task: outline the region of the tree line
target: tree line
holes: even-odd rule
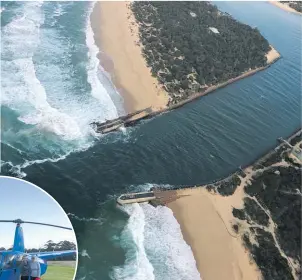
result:
[[[245,234],[243,238],[245,245],[249,250],[254,259],[261,271],[264,280],[280,279],[285,280],[295,279],[292,274],[289,264],[277,248],[275,241],[271,232],[261,228],[261,226],[268,226],[269,222],[267,213],[269,213],[274,224],[275,235],[279,245],[285,255],[290,258],[298,264],[295,270],[298,279],[300,279],[301,273],[301,238],[301,196],[299,192],[301,185],[301,169],[292,166],[284,167],[271,167],[271,168],[255,175],[249,185],[245,186],[244,190],[249,196],[257,199],[257,204],[253,199],[247,198],[244,199],[244,209],[239,209],[233,208],[233,215],[240,220],[245,220],[251,225],[250,232]],[[251,234],[258,244],[251,243]],[[258,203],[262,206],[261,208]]]
[[[59,242],[55,242],[51,240],[48,240],[44,245],[39,248],[28,248],[24,251],[27,253],[43,252],[56,251],[75,250],[76,250],[76,244],[73,242],[66,240],[64,240]],[[64,260],[72,260],[75,258],[72,256],[69,256],[65,257],[61,257],[57,259]],[[12,250],[12,247],[7,248],[7,249],[4,247],[0,247],[0,251]]]
[[[289,7],[290,7],[299,12],[302,13],[302,2],[300,1],[280,1],[281,3],[289,5]]]
[[[207,2],[166,1],[154,2],[137,1],[131,4],[131,9],[139,26],[139,37],[143,55],[153,75],[171,96],[170,104],[174,104],[187,98],[192,94],[205,91],[208,87],[238,76],[244,72],[267,64],[266,54],[271,48],[268,42],[260,33],[258,29],[239,22],[226,13],[219,11],[217,7]]]

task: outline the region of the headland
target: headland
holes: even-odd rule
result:
[[[116,87],[124,98],[126,111],[130,113],[150,107],[152,112],[160,113],[174,109],[227,85],[266,69],[280,58],[280,54],[262,37],[258,31],[240,23],[234,20],[228,15],[223,13],[216,9],[212,12],[212,7],[202,3],[217,18],[225,17],[236,28],[235,35],[250,36],[250,40],[261,40],[255,44],[251,53],[238,57],[238,61],[234,65],[232,58],[230,45],[236,42],[230,42],[226,50],[230,53],[228,62],[221,53],[219,56],[220,62],[210,61],[212,70],[217,68],[217,72],[212,76],[198,70],[198,65],[190,66],[193,62],[189,58],[187,62],[185,57],[190,55],[180,55],[180,60],[166,56],[165,51],[156,49],[151,53],[150,46],[148,41],[151,25],[154,30],[161,28],[154,27],[155,23],[151,17],[156,16],[151,13],[148,24],[141,19],[144,7],[141,3],[135,4],[128,2],[97,2],[92,15],[92,24],[95,34],[95,40],[100,49],[99,59],[105,70],[109,72]],[[194,71],[187,74],[181,70],[172,68],[179,63],[187,63],[189,66],[183,65],[184,69],[193,67]],[[159,34],[159,41],[151,44],[156,44],[156,48],[166,42],[166,38]],[[156,64],[157,60],[166,68],[166,75]],[[241,51],[248,51],[248,45],[244,44]],[[162,24],[167,24],[164,20],[164,12],[161,13]],[[209,34],[204,29],[199,32],[206,32],[207,36],[216,36],[216,34]],[[173,70],[181,71],[173,76]],[[221,39],[216,39],[215,47]],[[169,3],[165,3],[164,9],[168,7]],[[202,65],[207,65],[206,61],[202,61]],[[175,45],[167,47],[175,49]],[[208,57],[212,54],[205,52]],[[219,51],[223,51],[223,48],[219,47]],[[158,55],[163,59],[158,60]],[[246,62],[240,62],[241,58]],[[175,15],[171,15],[172,20]],[[153,60],[149,56],[154,56]],[[178,75],[180,80],[177,80]]]

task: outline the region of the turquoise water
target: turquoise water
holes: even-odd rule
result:
[[[262,2],[215,2],[220,9],[229,13],[242,22],[255,26],[281,54],[282,58],[268,69],[217,91],[179,109],[146,121],[137,127],[103,137],[94,133],[88,125],[92,120],[110,118],[121,112],[122,100],[111,86],[107,75],[99,69],[88,19],[92,4],[86,2],[64,3],[4,3],[1,20],[2,46],[1,58],[2,126],[2,173],[22,176],[44,188],[58,200],[67,212],[72,213],[70,217],[76,228],[81,252],[78,279],[147,279],[174,280],[176,275],[185,280],[196,279],[197,275],[191,251],[182,240],[177,222],[166,207],[154,209],[146,205],[123,208],[116,207],[114,200],[119,193],[150,188],[153,184],[166,185],[202,184],[226,176],[240,165],[245,166],[274,146],[278,137],[287,137],[300,126],[301,102],[301,17],[286,12],[270,4]],[[154,251],[153,243],[157,245],[158,250]]]
[[[1,68],[2,110],[3,114],[2,131],[2,143],[6,144],[15,152],[23,152],[22,157],[14,161],[9,158],[10,164],[18,167],[30,165],[36,161],[48,159],[56,160],[65,156],[73,151],[86,148],[92,145],[97,136],[88,124],[93,121],[116,117],[118,113],[118,104],[114,105],[110,96],[113,90],[106,90],[103,85],[107,75],[98,70],[98,61],[96,57],[98,50],[95,45],[89,19],[92,8],[92,3],[86,2],[71,3],[65,2],[19,2],[15,3],[3,2],[1,33],[2,37]],[[3,157],[6,162],[5,153]]]

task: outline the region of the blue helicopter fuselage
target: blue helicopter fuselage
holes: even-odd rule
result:
[[[20,280],[20,267],[22,258],[26,258],[30,263],[31,257],[30,255],[26,255],[25,251],[23,231],[21,226],[18,223],[15,230],[14,243],[12,250],[4,251],[0,251],[0,280]],[[45,274],[47,269],[47,265],[42,259],[37,258],[37,260],[40,264],[41,271],[41,275]]]
[[[1,279],[8,280],[13,280],[20,279],[20,275],[19,272],[15,272],[11,270],[6,270],[8,271],[0,271],[0,279],[3,280]]]
[[[23,231],[20,223],[35,223],[33,222],[25,222],[19,219],[10,221],[5,220],[1,222],[13,222],[17,224],[15,229],[14,242],[12,250],[0,251],[0,280],[19,280],[21,268],[24,260],[28,260],[29,265],[32,260],[33,256],[40,264],[40,274],[42,275],[46,273],[47,267],[47,260],[52,260],[58,257],[70,256],[76,255],[76,250],[69,250],[54,252],[56,251],[49,252],[27,253],[25,251]],[[54,225],[46,224],[41,224],[44,225],[59,227]],[[73,230],[70,228],[64,228],[66,229]]]
[[[15,251],[1,251],[0,254],[0,280],[19,280],[20,278],[20,265],[22,256],[24,260],[24,254],[29,263],[31,260],[31,256],[27,255],[23,252]],[[37,260],[40,264],[41,271],[41,275],[45,274],[47,269],[47,263],[43,260],[39,258],[37,258]]]

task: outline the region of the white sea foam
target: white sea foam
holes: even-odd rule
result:
[[[56,3],[57,5],[56,9],[54,10],[53,15],[55,17],[60,17],[60,16],[65,14],[68,12],[64,11],[63,6],[61,3]]]
[[[1,59],[5,59],[9,60],[32,57],[34,49],[38,46],[38,37],[39,29],[40,25],[44,22],[44,17],[41,11],[41,2],[28,2],[21,7],[17,12],[17,16],[8,24],[4,26],[1,30],[1,42],[2,46],[1,51]]]
[[[91,95],[98,100],[88,99],[81,95],[75,93],[71,81],[72,70],[66,69],[60,69],[56,63],[58,59],[68,55],[68,51],[71,46],[69,42],[61,42],[59,38],[52,30],[41,33],[40,29],[45,17],[41,8],[41,3],[24,3],[15,19],[2,29],[2,65],[1,69],[2,81],[2,105],[6,105],[20,114],[19,120],[27,124],[35,125],[42,131],[49,131],[67,140],[81,139],[93,134],[90,124],[94,119],[102,120],[117,117],[117,111],[108,93],[101,83],[98,78],[99,64],[97,57],[98,50],[93,38],[93,33],[90,22],[90,15],[92,8],[87,18],[86,31],[86,42],[88,49],[87,79],[91,87]],[[33,62],[33,57],[40,43],[43,43],[43,49],[48,50],[42,61]],[[48,87],[47,92],[37,77],[37,69]],[[60,4],[56,10],[58,16],[65,13]]]
[[[89,62],[87,66],[88,81],[91,86],[91,92],[92,96],[99,100],[102,104],[106,104],[105,111],[105,115],[107,119],[112,119],[118,116],[117,110],[112,100],[104,87],[101,83],[98,77],[99,72],[101,69],[99,65],[99,61],[97,57],[99,50],[95,43],[93,30],[92,30],[90,17],[94,7],[95,1],[91,7],[89,15],[87,19],[86,34],[86,44],[89,50],[88,54]]]
[[[155,280],[153,272],[154,270],[152,266],[147,257],[144,246],[145,217],[143,209],[137,204],[126,206],[123,209],[130,215],[128,223],[122,233],[121,237],[122,245],[126,250],[126,261],[124,267],[115,267],[111,276],[112,279],[117,280]]]
[[[90,222],[103,222],[103,219],[99,218],[91,218],[79,217],[76,215],[72,213],[68,213],[67,215],[71,218],[79,221]]]
[[[9,146],[11,148],[16,151],[20,154],[22,155],[24,152],[18,148],[8,143],[5,143],[5,145]],[[2,143],[1,141],[0,143]]]
[[[148,204],[144,204],[141,206],[145,215],[145,230],[144,234],[145,242],[145,249],[149,259],[155,269],[155,279],[168,280],[174,279],[183,280],[200,280],[200,275],[197,269],[195,260],[191,249],[189,245],[187,245],[183,238],[180,227],[172,212],[169,208],[161,206],[156,207],[156,208]]]
[[[40,8],[41,3],[30,3],[24,3],[22,14],[4,27],[2,33],[2,62],[1,73],[2,77],[1,90],[2,95],[1,104],[9,107],[14,110],[18,111],[20,115],[19,120],[27,124],[37,125],[42,130],[50,131],[62,137],[67,140],[79,139],[82,135],[80,129],[75,121],[66,114],[60,112],[51,106],[47,101],[47,96],[44,88],[41,84],[36,75],[35,67],[33,61],[33,55],[39,43],[40,26],[44,21],[44,16]]]
[[[86,257],[90,259],[91,259],[91,258],[88,253],[86,249],[83,249],[81,253],[81,256]]]
[[[50,162],[54,163],[64,159],[70,155],[70,154],[82,151],[88,149],[90,144],[86,144],[86,146],[83,146],[77,149],[71,150],[65,154],[61,155],[58,155],[54,158],[50,158],[31,160],[26,160],[21,164],[15,164],[15,165],[10,161],[5,161],[1,160],[1,163],[0,168],[6,165],[11,166],[11,167],[10,171],[16,174],[18,178],[23,178],[27,176],[27,174],[23,171],[21,170],[32,165],[37,164],[41,164],[46,162]]]
[[[21,169],[19,165],[15,166],[11,161],[5,161],[1,160],[0,171],[1,174],[3,167],[8,166],[10,166],[10,171],[14,173],[18,178],[24,178],[26,175],[26,173],[21,171]]]
[[[123,232],[121,238],[121,243],[126,251],[126,261],[123,267],[115,267],[111,278],[116,280],[123,279],[139,280],[144,279],[177,280],[200,280],[200,275],[196,267],[196,263],[193,256],[191,249],[184,240],[178,223],[174,217],[172,211],[166,207],[154,207],[148,204],[133,204],[121,208],[130,215],[128,223]],[[141,187],[140,190],[147,188]]]
[[[35,125],[42,130],[54,132],[56,134],[67,140],[71,140],[79,138],[82,136],[80,129],[75,121],[71,117],[64,113],[59,112],[58,110],[50,106],[47,100],[47,96],[44,88],[35,75],[35,69],[32,58],[21,58],[23,59],[18,59],[8,62],[4,62],[4,68],[5,68],[2,87],[2,104],[14,109],[18,110],[21,115],[18,119],[25,123]],[[6,74],[11,68],[16,70],[13,81],[9,81],[11,74]],[[15,82],[13,87],[10,83]]]
[[[20,126],[20,130],[16,133],[8,128],[3,133],[3,141],[14,146],[15,144],[26,145],[23,151],[39,153],[39,147],[42,151],[49,150],[50,154],[46,153],[45,157],[34,156],[35,160],[29,159],[20,164],[14,163],[12,170],[22,176],[27,175],[20,170],[31,165],[48,161],[55,162],[64,158],[72,152],[85,149],[93,144],[95,138],[100,136],[91,128],[90,123],[96,120],[100,121],[117,117],[117,110],[111,99],[109,94],[102,84],[103,80],[98,80],[98,76],[103,74],[97,58],[98,49],[95,44],[92,29],[90,23],[90,15],[93,7],[88,11],[86,23],[83,29],[75,32],[82,32],[86,34],[87,54],[82,41],[78,41],[69,35],[65,38],[57,28],[44,28],[43,23],[49,23],[54,18],[64,15],[67,5],[74,5],[69,3],[55,3],[54,13],[48,12],[52,4],[46,4],[42,6],[42,2],[22,2],[15,11],[16,17],[1,29],[2,40],[1,61],[1,104],[15,111],[19,121],[28,125]],[[75,55],[81,55],[82,59],[78,60],[71,59]],[[87,78],[86,84],[82,79]]]
[[[50,16],[49,17],[49,22],[50,26],[55,26],[55,25],[60,17],[68,12],[65,11],[65,9],[68,5],[69,4],[65,2],[63,3],[57,2],[55,3],[51,3],[51,5],[55,5],[54,9]]]

